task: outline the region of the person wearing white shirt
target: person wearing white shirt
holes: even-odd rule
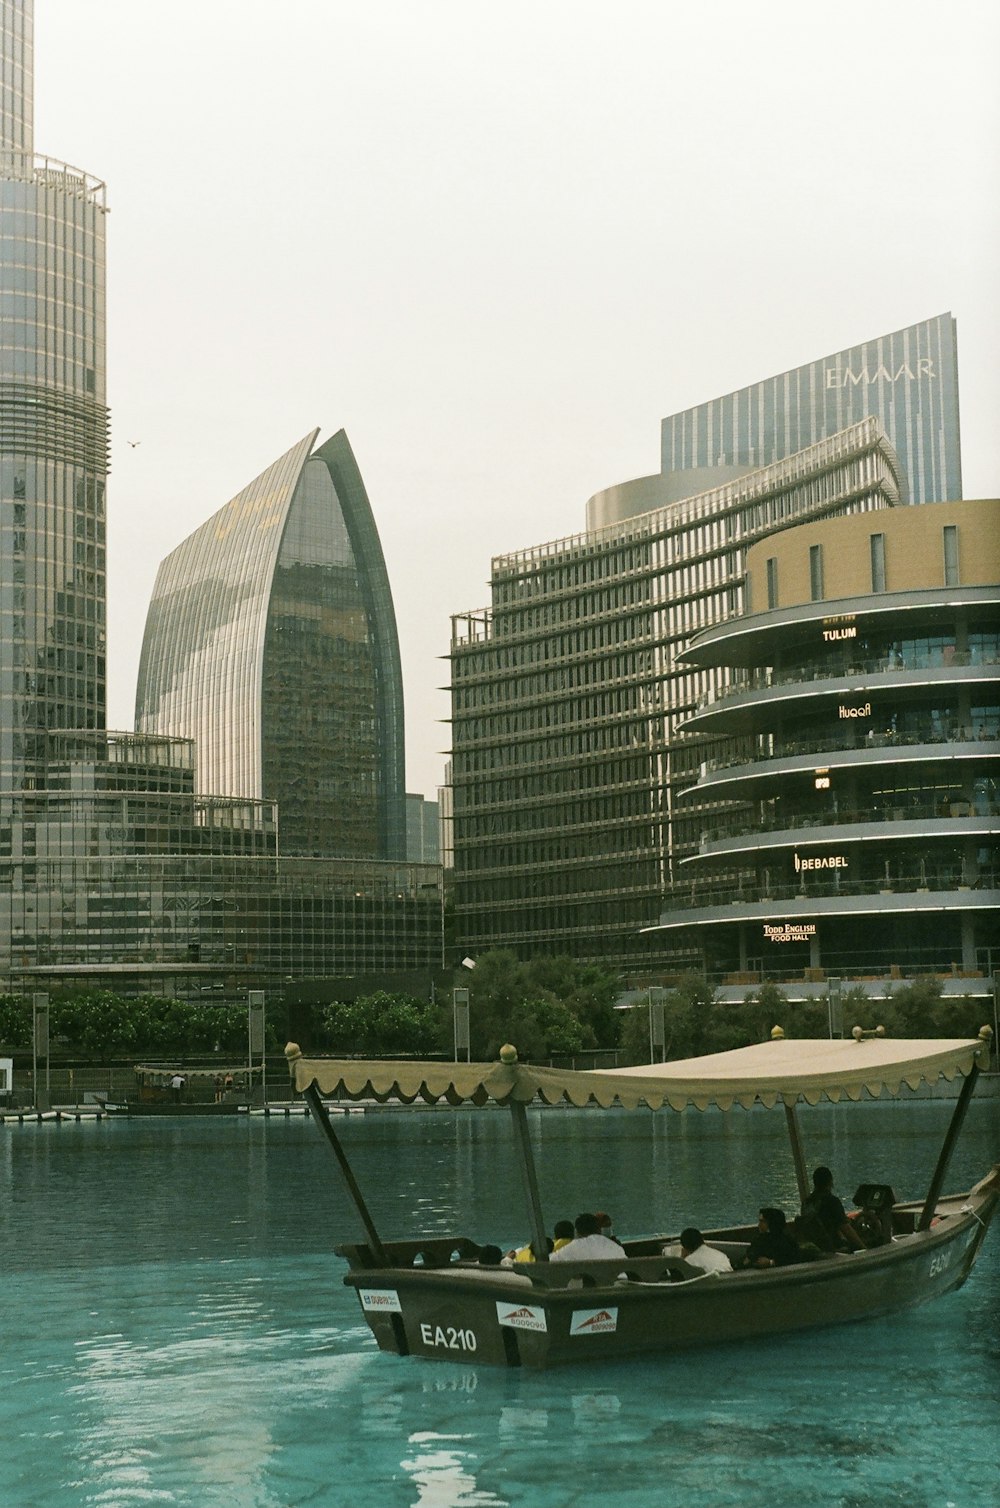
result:
[[[680,1241],[681,1257],[691,1266],[698,1268],[705,1272],[729,1272],[733,1270],[728,1256],[706,1244],[700,1231],[692,1226],[681,1232]]]
[[[608,1260],[625,1256],[624,1248],[616,1241],[600,1234],[597,1217],[592,1213],[579,1214],[574,1223],[576,1234],[574,1239],[550,1254],[549,1261]]]

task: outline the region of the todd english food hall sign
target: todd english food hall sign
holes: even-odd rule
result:
[[[763,931],[764,941],[776,943],[805,942],[810,940],[816,936],[816,923],[785,923],[780,925],[764,924]]]

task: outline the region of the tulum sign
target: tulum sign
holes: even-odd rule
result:
[[[827,617],[822,620],[822,637],[825,642],[834,642],[842,640],[855,639],[857,635],[857,627],[854,614],[835,617]]]

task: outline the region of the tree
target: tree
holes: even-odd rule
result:
[[[397,994],[377,992],[350,1002],[333,1001],[322,1008],[321,1017],[328,1044],[332,1051],[346,1055],[353,1054],[366,1057],[419,1056],[437,1052],[440,1046],[441,1013],[433,1003]]]
[[[0,999],[0,1043],[12,1048],[30,1047],[32,1028],[30,1003],[24,999],[18,999],[9,995],[2,995]]]
[[[545,998],[523,1001],[515,1008],[510,1025],[510,1036],[517,1046],[520,1058],[538,1061],[557,1055],[573,1054],[594,1047],[595,1039],[592,1030],[583,1024],[570,1008],[561,1001]]]

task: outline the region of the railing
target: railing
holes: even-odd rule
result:
[[[699,714],[737,697],[760,691],[795,685],[807,686],[815,681],[834,680],[842,691],[847,678],[898,671],[929,670],[974,666],[993,667],[1000,664],[1000,653],[974,650],[952,652],[949,656],[942,648],[924,653],[903,657],[891,654],[860,660],[853,660],[847,665],[825,665],[810,662],[773,669],[760,669],[712,695],[705,695],[696,701],[695,712]]]
[[[700,848],[705,853],[708,844],[721,840],[777,832],[797,832],[801,830],[874,823],[885,824],[946,818],[993,817],[1000,815],[1000,804],[984,801],[969,801],[961,798],[937,803],[914,803],[904,806],[887,805],[879,809],[843,809],[836,811],[814,811],[743,823],[720,824],[703,833]]]
[[[997,752],[998,729],[994,726],[978,725],[974,727],[957,728],[946,733],[876,732],[873,728],[864,737],[852,729],[850,735],[838,737],[832,732],[811,739],[785,740],[775,737],[772,750],[757,749],[734,761],[730,758],[703,762],[700,775],[738,769],[747,764],[771,762],[798,756],[867,749],[913,748],[979,742],[994,745],[993,753]]]
[[[102,180],[84,170],[42,154],[0,150],[0,178],[24,181],[47,187],[53,187],[93,200],[102,211],[106,208],[106,185]]]
[[[776,901],[811,900],[875,895],[954,892],[962,888],[979,891],[997,889],[1000,876],[991,870],[981,870],[975,880],[965,879],[959,866],[934,866],[925,864],[915,872],[878,879],[848,880],[842,877],[843,871],[835,871],[828,875],[811,871],[807,880],[768,883],[751,879],[718,881],[699,879],[674,885],[663,894],[663,911],[700,909],[713,906],[766,903]]]

